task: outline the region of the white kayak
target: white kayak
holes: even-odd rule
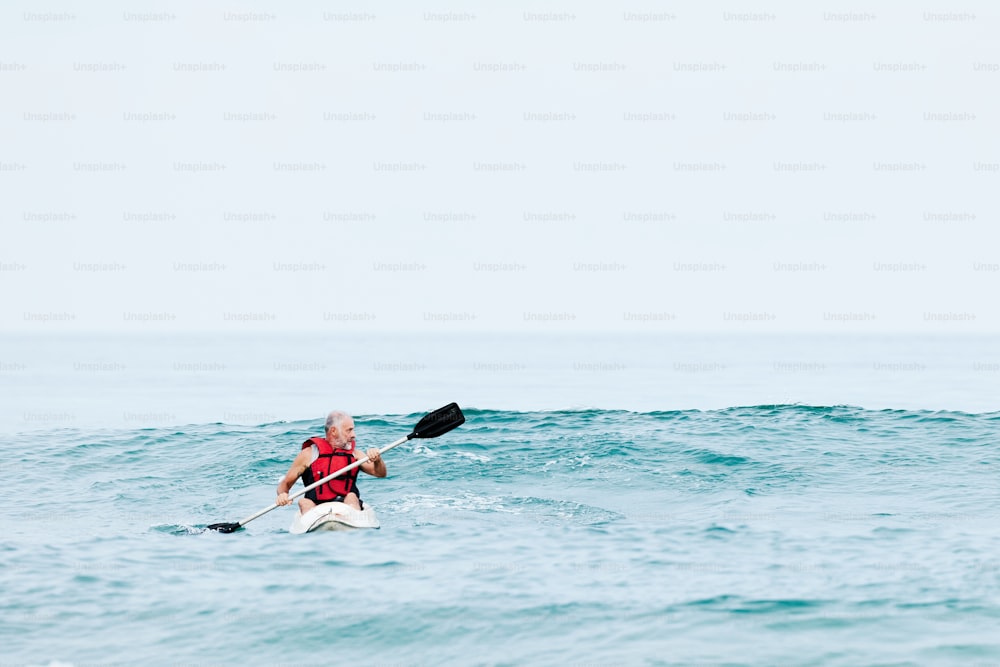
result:
[[[373,508],[369,506],[362,510],[358,510],[341,502],[329,502],[320,504],[304,514],[298,513],[288,531],[293,534],[300,534],[322,530],[341,530],[361,528],[371,528],[378,529],[380,525]]]

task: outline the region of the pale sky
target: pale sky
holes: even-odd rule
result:
[[[1000,245],[998,241],[1000,13],[994,3],[798,3],[507,3],[216,3],[46,2],[11,1],[0,8],[0,332],[360,331],[999,332]]]

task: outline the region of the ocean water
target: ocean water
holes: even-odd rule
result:
[[[140,345],[106,343],[109,357],[92,341],[73,345],[21,340],[6,346],[5,415],[0,476],[0,662],[4,665],[294,665],[327,660],[362,665],[999,665],[1000,657],[999,411],[976,409],[979,392],[962,409],[786,404],[685,408],[665,384],[659,410],[637,409],[652,398],[641,374],[676,363],[724,363],[724,346],[671,362],[647,349],[650,364],[633,366],[605,348],[591,357],[626,367],[602,374],[635,409],[498,409],[469,402],[438,373],[433,390],[452,389],[419,412],[357,411],[358,446],[382,446],[408,433],[423,413],[455,399],[465,408],[467,424],[435,440],[408,442],[385,455],[390,477],[360,479],[363,498],[379,513],[381,530],[290,536],[291,508],[277,509],[230,536],[203,530],[208,523],[239,520],[273,502],[275,485],[306,437],[321,433],[321,415],[238,424],[206,419],[147,426],[120,414],[149,404],[157,418],[215,410],[209,390],[189,397],[178,389],[188,372],[168,370],[172,359],[192,359],[185,347],[151,354]],[[899,364],[885,380],[910,401],[962,402],[961,374],[976,382],[972,364],[989,364],[987,348],[947,346],[940,367],[914,353],[925,345],[886,341],[877,359]],[[873,372],[864,345],[807,356],[774,342],[787,360],[824,365],[823,375],[796,385],[857,398],[854,372]],[[222,394],[262,394],[266,384],[248,371],[220,370]],[[550,369],[551,384],[526,382],[513,400],[543,403],[561,378]],[[938,371],[954,383],[934,395],[905,392]],[[493,362],[534,364],[540,351],[514,358],[493,349]],[[122,371],[76,370],[71,364],[123,364]],[[773,362],[764,343],[752,367]],[[355,402],[379,402],[369,384]],[[282,411],[289,398],[275,396],[272,411]],[[560,361],[582,354],[563,345]],[[49,385],[56,407],[40,400]]]

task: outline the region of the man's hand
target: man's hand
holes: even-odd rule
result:
[[[378,448],[373,448],[366,451],[365,454],[368,460],[360,468],[368,474],[378,477],[386,477],[387,473],[386,467]]]
[[[290,500],[287,492],[282,492],[277,495],[276,505],[281,506],[285,506],[291,504],[291,500]]]

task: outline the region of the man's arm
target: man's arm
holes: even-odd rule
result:
[[[369,460],[360,466],[361,470],[370,475],[377,477],[383,478],[387,476],[387,470],[384,461],[382,460],[380,451],[376,448],[371,448],[366,453]]]
[[[288,498],[288,492],[301,476],[310,463],[312,448],[307,448],[302,450],[292,463],[286,475],[279,483],[277,489],[278,500],[276,501],[278,505],[287,505],[291,502]]]

